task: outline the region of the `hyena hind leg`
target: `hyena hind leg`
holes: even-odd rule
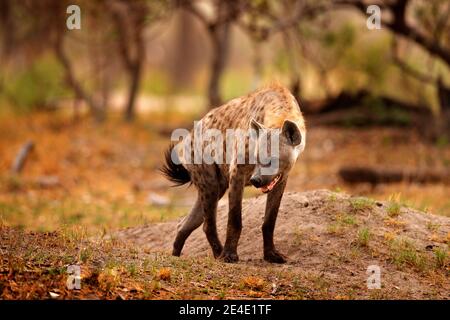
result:
[[[203,211],[202,204],[199,197],[198,197],[194,206],[188,216],[181,222],[181,226],[177,231],[177,235],[173,245],[172,255],[176,256],[180,256],[182,250],[186,240],[194,230],[198,228],[202,224],[204,220],[204,215]]]
[[[206,197],[203,199],[204,213],[204,221],[203,230],[210,245],[214,256],[216,259],[222,253],[223,247],[219,239],[217,231],[216,221],[218,200],[219,200],[217,193],[211,192],[204,195]]]
[[[203,229],[213,252],[214,257],[217,258],[222,254],[223,248],[220,240],[218,236],[216,223],[217,215],[217,209],[218,201],[222,198],[226,191],[228,187],[228,182],[226,178],[219,172],[217,165],[215,167],[215,175],[210,175],[213,177],[213,181],[210,185],[205,187],[202,194],[203,207],[204,211],[204,222]],[[216,184],[218,189],[211,188],[214,182]]]

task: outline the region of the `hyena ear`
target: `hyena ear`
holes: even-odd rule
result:
[[[259,135],[259,131],[264,129],[264,126],[253,118],[251,120],[251,129],[255,130],[257,135]]]
[[[295,146],[299,145],[302,141],[302,136],[297,124],[289,120],[285,120],[283,124],[282,130],[282,134],[286,137],[287,141],[293,146]]]

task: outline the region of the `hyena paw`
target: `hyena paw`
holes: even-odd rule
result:
[[[265,260],[272,263],[285,263],[287,260],[287,258],[282,254],[275,250],[273,250],[264,253],[264,260]]]
[[[220,244],[218,245],[214,247],[213,246],[212,252],[213,250],[213,255],[215,259],[219,259],[221,257],[223,250],[222,244],[221,246]]]
[[[227,263],[235,263],[239,261],[239,257],[238,257],[237,253],[227,252],[222,252],[222,253],[219,258],[221,260]]]
[[[173,250],[172,252],[172,256],[179,257],[181,255],[181,251],[177,250]]]

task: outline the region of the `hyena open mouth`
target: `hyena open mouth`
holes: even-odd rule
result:
[[[281,178],[281,174],[279,174],[267,185],[260,188],[263,193],[267,193],[273,190],[273,189],[276,185],[280,179]]]

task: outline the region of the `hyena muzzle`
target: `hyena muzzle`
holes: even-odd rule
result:
[[[299,155],[304,149],[306,141],[306,132],[305,123],[298,103],[286,88],[278,85],[272,85],[231,101],[207,113],[200,121],[201,126],[200,133],[213,129],[226,137],[230,129],[255,132],[257,135],[247,135],[243,140],[236,139],[231,143],[219,142],[228,161],[193,162],[196,137],[193,130],[189,133],[188,138],[170,147],[165,156],[165,164],[162,171],[168,179],[178,185],[190,182],[195,186],[198,192],[197,199],[190,213],[180,224],[173,246],[173,255],[179,256],[186,240],[193,231],[203,223],[203,228],[215,258],[219,258],[226,262],[238,262],[237,248],[242,228],[242,201],[244,186],[252,185],[267,194],[264,221],[262,227],[264,251],[264,259],[269,262],[283,263],[287,260],[274,246],[273,235],[279,207],[289,174]],[[229,208],[226,240],[223,246],[217,234],[216,221],[217,204],[227,190],[229,191]],[[262,160],[261,153],[270,154]],[[200,148],[206,147],[201,141]]]

